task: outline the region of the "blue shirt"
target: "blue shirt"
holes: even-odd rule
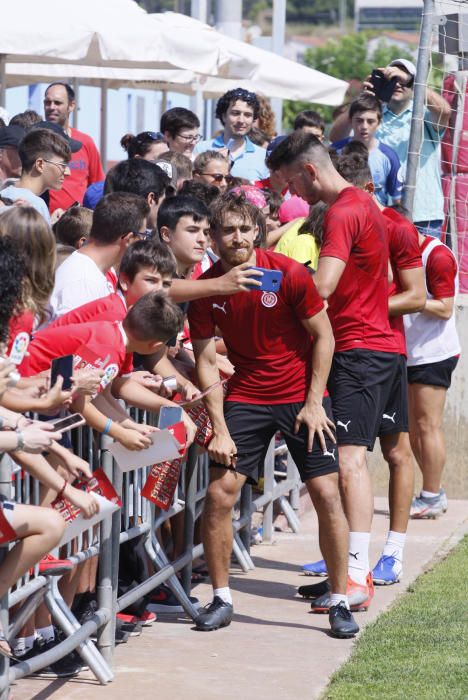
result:
[[[31,190],[14,186],[16,185],[11,185],[1,190],[1,195],[14,201],[20,199],[24,199],[43,216],[49,225],[51,222],[49,210],[44,200],[32,192]]]
[[[231,155],[232,165],[230,173],[233,177],[245,178],[251,182],[263,179],[269,176],[269,171],[265,164],[266,150],[256,145],[247,137],[244,137],[245,143],[245,150],[233,158]],[[195,154],[199,154],[208,150],[216,150],[225,148],[226,144],[224,142],[223,131],[213,140],[205,140],[200,142],[194,150]]]
[[[443,134],[443,130],[438,131],[433,124],[430,112],[426,110],[424,117],[424,127],[417,178],[412,220],[417,221],[444,220],[444,203],[441,183],[440,160],[440,141]],[[407,157],[413,107],[412,101],[403,112],[397,115],[390,110],[388,106],[384,106],[383,117],[377,132],[378,138],[395,151],[402,165],[401,178],[405,180]]]
[[[368,161],[375,189],[375,194],[380,203],[384,206],[392,205],[393,200],[401,200],[403,183],[400,172],[401,167],[399,158],[393,149],[377,140],[377,145],[369,151]],[[332,144],[332,146],[338,153],[352,140],[352,136]]]

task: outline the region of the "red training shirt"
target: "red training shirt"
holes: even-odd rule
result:
[[[435,299],[450,298],[455,296],[455,281],[457,273],[457,263],[452,253],[444,246],[436,246],[430,253],[427,260],[425,272],[426,274],[426,285],[429,292]],[[429,236],[425,236],[425,239],[420,248],[421,254],[434,237]]]
[[[376,205],[365,191],[350,186],[342,191],[325,215],[323,243],[319,257],[335,257],[345,262],[346,266],[335,290],[328,300],[328,312],[335,334],[335,351],[339,352],[359,348],[394,353],[398,351],[389,323],[388,310],[388,246],[385,220]]]
[[[235,374],[229,381],[226,400],[255,404],[279,404],[305,401],[310,386],[312,367],[311,357],[312,339],[300,321],[309,318],[320,312],[324,306],[308,271],[300,264],[280,254],[256,249],[256,265],[263,268],[281,270],[284,275],[278,293],[257,291],[241,292],[231,296],[214,296],[190,302],[188,316],[192,340],[212,338],[216,335],[216,327],[220,327],[228,352],[228,357],[235,367]],[[202,275],[201,279],[213,279],[225,273],[219,260],[213,267]]]
[[[35,317],[32,311],[25,311],[16,316],[11,317],[9,324],[9,331],[7,349],[6,355],[9,356],[14,345],[15,347],[15,355],[18,351],[20,353],[26,352],[33,329]]]
[[[49,190],[49,209],[51,214],[57,208],[67,209],[77,201],[82,204],[87,187],[95,182],[105,180],[105,174],[100,160],[100,156],[96,146],[92,138],[87,134],[72,128],[71,127],[70,133],[71,138],[78,139],[83,144],[81,149],[72,155],[69,165],[70,171],[70,175],[65,177],[63,185],[61,189],[57,191]]]
[[[386,219],[388,236],[390,261],[393,273],[393,282],[389,286],[389,296],[396,295],[402,291],[397,270],[417,269],[422,267],[422,262],[418,239],[418,232],[414,224],[396,211],[390,208],[383,208],[382,213]],[[390,325],[394,333],[399,353],[406,356],[406,342],[404,328],[403,315],[390,317]]]
[[[120,322],[100,321],[86,323],[74,324],[61,327],[49,327],[37,333],[29,346],[29,355],[27,364],[23,371],[23,376],[32,376],[50,368],[53,359],[72,354],[75,356],[74,367],[78,369],[89,366],[94,368],[106,370],[101,384],[103,389],[116,375],[124,375],[131,371],[128,367],[129,357],[126,348],[122,326]]]

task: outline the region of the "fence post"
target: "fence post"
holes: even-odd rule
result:
[[[424,0],[424,4],[418,53],[416,77],[414,87],[413,109],[407,159],[407,165],[403,199],[403,203],[411,217],[413,212],[416,183],[420,157],[420,151],[424,135],[424,116],[426,96],[426,90],[431,52],[432,24],[434,12],[434,0]]]
[[[274,474],[275,455],[274,454],[275,439],[273,438],[269,446],[264,465],[264,492],[271,494],[271,500],[264,506],[263,517],[263,531],[262,538],[264,543],[271,543],[273,536],[273,510],[274,506],[273,497],[275,483]]]
[[[240,513],[241,519],[245,514],[249,515],[248,523],[239,530],[239,535],[246,551],[250,554],[251,528],[251,521],[252,499],[252,486],[249,484],[245,484],[241,490],[240,505]]]
[[[0,454],[0,495],[10,500],[11,496],[11,469],[9,457],[4,454]],[[0,656],[0,700],[8,700],[9,694],[8,678],[9,668],[9,661],[5,656]],[[8,601],[8,593],[0,599],[0,621],[6,637],[8,637],[9,618]],[[8,545],[0,547],[0,566],[8,553]]]
[[[184,528],[184,554],[193,548],[196,511],[196,501],[198,461],[197,446],[193,443],[188,451],[185,476],[185,495]],[[189,597],[191,589],[192,565],[192,559],[191,557],[181,571],[181,582],[185,592]]]

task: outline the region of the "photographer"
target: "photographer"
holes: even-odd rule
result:
[[[439,94],[426,87],[426,109],[424,117],[424,129],[413,212],[413,220],[418,229],[424,234],[440,237],[444,215],[439,156],[439,145],[450,115],[450,106]],[[387,67],[379,69],[382,73],[385,81],[397,80],[388,103],[384,105],[382,121],[376,133],[377,138],[384,144],[391,147],[397,154],[402,165],[402,179],[405,179],[407,157],[413,109],[413,86],[416,75],[416,68],[412,62],[406,59],[395,59]],[[349,135],[351,128],[351,123],[348,110],[337,118],[333,124],[330,133],[330,141],[338,141]],[[365,92],[374,94],[375,86],[368,78],[364,83]]]

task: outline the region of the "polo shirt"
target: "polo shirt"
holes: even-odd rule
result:
[[[424,117],[424,128],[413,210],[413,221],[417,222],[435,220],[444,220],[444,201],[442,191],[440,167],[440,142],[444,131],[437,131],[433,124],[430,112],[426,110]],[[402,180],[406,179],[406,166],[413,108],[413,101],[403,112],[397,115],[390,110],[388,106],[384,106],[382,121],[376,133],[376,137],[395,151],[402,165],[401,174]]]
[[[237,177],[246,179],[253,183],[258,180],[261,180],[269,176],[269,171],[265,164],[266,153],[266,149],[256,145],[245,135],[245,150],[234,158],[231,155],[232,163],[230,173],[233,177]],[[225,132],[221,132],[214,140],[205,140],[200,142],[194,149],[194,153],[197,154],[210,150],[215,150],[222,149],[226,147],[223,136]]]

